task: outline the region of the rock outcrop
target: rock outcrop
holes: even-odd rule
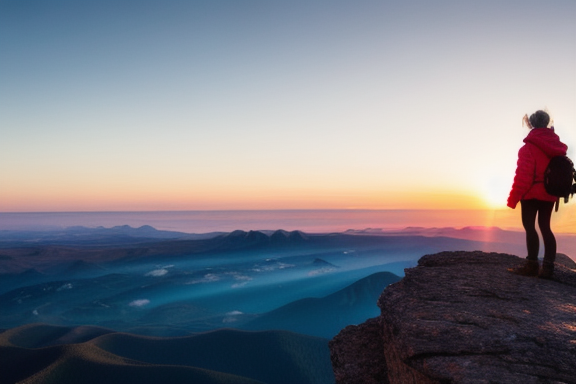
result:
[[[331,356],[337,384],[359,383],[370,384],[418,384],[463,383],[469,384],[508,383],[528,384],[545,383],[576,384],[576,272],[574,263],[564,255],[559,255],[553,281],[511,274],[508,269],[522,264],[523,259],[507,254],[475,252],[444,252],[422,257],[415,268],[407,269],[405,277],[400,281],[387,287],[378,300],[381,315],[360,325],[346,327],[330,342]]]

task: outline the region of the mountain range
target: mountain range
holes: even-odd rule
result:
[[[424,255],[447,250],[481,250],[523,254],[523,234],[494,228],[439,229],[411,228],[394,232],[367,230],[342,233],[310,234],[297,231],[238,231],[197,235],[160,231],[148,226],[137,228],[121,227],[91,228],[76,227],[45,232],[0,231],[0,330],[0,383],[73,382],[158,382],[168,374],[171,382],[234,383],[264,382],[333,383],[327,343],[340,329],[379,315],[376,300],[386,286],[395,282]],[[574,243],[574,237],[559,238],[559,247]]]

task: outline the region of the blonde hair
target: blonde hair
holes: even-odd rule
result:
[[[522,125],[525,126],[530,129],[533,129],[533,127],[530,122],[527,114],[525,114],[522,120]]]
[[[553,122],[548,111],[539,110],[529,116],[525,114],[522,120],[524,125],[531,129],[536,128],[553,127]]]

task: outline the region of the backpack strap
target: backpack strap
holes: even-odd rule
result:
[[[557,212],[559,208],[560,202],[560,198],[557,198],[556,202],[555,203],[555,212]]]
[[[534,161],[534,165],[533,178],[534,176],[533,184],[544,183],[544,179],[540,180],[537,180],[537,169],[536,158]],[[533,147],[537,149],[539,151],[548,159],[548,163],[550,162],[551,158],[539,147],[535,144],[533,143],[528,143]]]

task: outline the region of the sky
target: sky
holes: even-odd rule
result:
[[[0,212],[273,209],[475,209],[504,207],[513,179],[518,151],[528,131],[522,124],[524,114],[547,108],[554,119],[556,132],[569,147],[569,156],[576,157],[576,2],[572,0],[472,1],[326,1],[252,1],[106,0],[90,1],[0,0]]]

